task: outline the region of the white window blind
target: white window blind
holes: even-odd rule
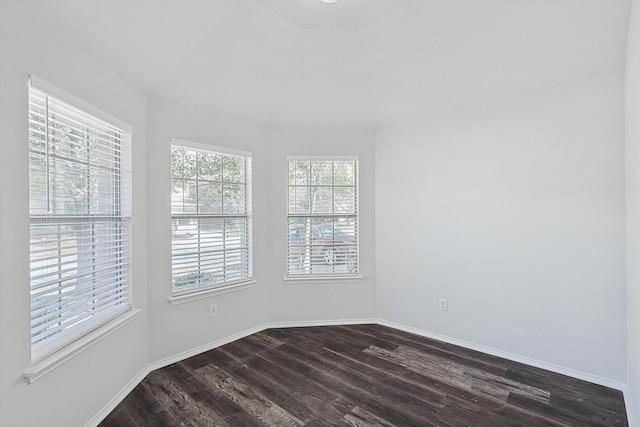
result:
[[[208,148],[180,145],[172,144],[171,153],[172,181],[171,188],[172,236],[172,279],[174,296],[250,281],[252,276],[251,169],[251,157],[249,153],[240,153]]]
[[[288,230],[287,244],[288,250],[287,277],[340,276],[357,276],[358,269],[358,161],[353,159],[326,159],[318,160],[297,158],[288,160]]]
[[[130,246],[131,197],[130,186],[130,134],[53,96],[32,85],[29,89],[29,156],[31,339],[32,361],[37,361],[61,348],[130,309]]]

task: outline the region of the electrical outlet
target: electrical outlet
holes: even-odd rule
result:
[[[217,304],[211,304],[209,307],[209,313],[210,317],[214,317],[217,316],[218,313]]]
[[[442,298],[440,299],[439,300],[439,310],[443,311],[447,311],[447,300]]]

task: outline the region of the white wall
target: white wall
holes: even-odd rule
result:
[[[150,360],[155,362],[249,329],[265,323],[268,319],[269,305],[264,302],[268,300],[269,274],[269,262],[265,255],[269,252],[268,171],[264,130],[256,127],[220,118],[209,116],[156,101],[149,101],[147,115],[149,148],[148,155],[148,211],[154,213],[148,217],[149,230],[155,230],[148,235],[149,283],[149,312]],[[253,210],[254,276],[257,283],[252,288],[172,306],[168,300],[171,295],[170,175],[170,138],[176,138],[216,146],[252,152],[253,178]],[[218,317],[209,318],[209,306],[212,302],[218,305]]]
[[[149,321],[150,361],[155,362],[269,322],[308,321],[315,322],[370,318],[375,317],[374,253],[374,189],[374,151],[372,134],[368,132],[329,132],[265,131],[259,128],[155,101],[148,101],[147,120],[149,144],[148,157],[148,212],[154,212],[148,219],[149,230],[156,230],[148,234],[149,284]],[[170,233],[160,231],[170,229],[170,162],[169,149],[171,137],[217,146],[251,151],[253,158],[253,202],[254,274],[257,284],[252,288],[172,306],[167,299],[171,293]],[[298,282],[285,282],[286,268],[286,161],[287,155],[355,155],[360,157],[361,259],[362,280],[356,283]],[[208,316],[210,303],[217,303],[219,314],[214,319]]]
[[[638,268],[640,217],[638,111],[638,6],[633,7],[627,76],[627,246],[628,304],[625,308],[625,231],[623,81],[619,75],[379,132],[315,131],[270,131],[157,102],[149,102],[73,44],[44,25],[16,1],[0,0],[0,249],[0,426],[83,426],[146,365],[268,322],[333,321],[376,317],[618,381],[625,381],[625,355],[627,359],[627,380],[637,409],[640,383],[640,274]],[[134,126],[134,302],[143,311],[134,321],[29,386],[21,377],[29,365],[27,77],[30,72]],[[254,270],[257,283],[253,288],[174,306],[170,304],[169,140],[173,137],[253,152],[254,164]],[[360,157],[360,239],[362,280],[355,283],[284,282],[286,259],[286,155],[356,155]],[[449,312],[437,311],[439,297],[449,299]],[[220,315],[209,319],[208,305],[217,302]]]
[[[270,220],[269,251],[271,263],[270,280],[271,322],[303,321],[321,321],[367,319],[375,317],[374,243],[374,151],[373,136],[372,132],[338,131],[268,131],[269,188]],[[287,155],[335,156],[358,156],[360,169],[360,215],[359,219],[360,271],[363,278],[358,282],[347,282],[286,281],[286,221]]]
[[[32,384],[27,384],[21,375],[30,367],[30,343],[28,171],[27,77],[31,73],[133,126],[134,186],[133,263],[134,305],[146,307],[146,249],[145,102],[144,98],[75,46],[40,22],[20,4],[9,0],[1,0],[0,5],[0,136],[0,266],[0,426],[78,426],[86,423],[147,364],[146,312],[139,313],[133,321]]]
[[[380,131],[376,143],[376,270],[378,309],[380,318],[623,383],[625,379],[624,114],[623,79],[619,74],[594,81],[515,99],[427,121]],[[438,298],[448,298],[449,311],[437,311]]]
[[[636,1],[632,6],[627,50],[626,77],[626,160],[627,246],[627,383],[636,419],[640,416],[640,4]]]

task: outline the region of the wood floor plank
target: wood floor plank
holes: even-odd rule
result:
[[[386,366],[382,371],[399,378],[404,382],[396,387],[403,390],[419,388],[438,392],[444,395],[444,400],[443,409],[439,410],[437,416],[440,425],[450,425],[443,420],[449,420],[454,425],[458,425],[461,418],[473,419],[478,417],[478,413],[483,418],[482,412],[484,408],[495,408],[496,402],[486,397],[475,394],[470,390],[461,389],[450,383],[442,382],[436,379],[423,376],[407,370],[396,371]],[[494,422],[493,425],[507,425],[514,420],[527,420],[529,415],[521,413],[515,410],[509,414],[509,418],[505,418],[500,416],[492,418],[502,418],[500,422]],[[370,366],[376,366],[375,359],[366,359],[366,363]],[[444,410],[446,406],[453,407],[454,410],[448,409]],[[393,364],[393,366],[401,366],[399,365]]]
[[[361,407],[379,415],[384,418],[391,417],[397,421],[391,421],[403,425],[434,425],[428,422],[429,414],[434,415],[434,408],[417,399],[409,394],[399,393],[391,387],[386,386],[381,379],[363,376],[356,371],[344,367],[340,367],[325,354],[319,356],[317,352],[312,354],[306,354],[303,348],[295,346],[289,342],[278,349],[287,353],[280,355],[294,366],[307,370],[306,376],[313,381],[325,383],[332,389],[337,391],[348,400],[359,402]]]
[[[443,409],[439,410],[437,417],[440,425],[460,425],[462,419],[469,421],[479,418],[492,420],[490,425],[510,425],[517,421],[525,425],[535,425],[529,421],[530,416],[529,411],[516,408],[487,416],[485,413],[487,408],[495,412],[497,407],[495,399],[475,393],[471,389],[467,390],[458,387],[454,384],[416,374],[415,376],[411,370],[400,374],[404,383],[399,385],[398,389],[406,390],[416,388],[435,390],[445,395]],[[367,359],[367,364],[375,366],[372,359]],[[384,370],[388,373],[394,371],[386,366]],[[552,421],[536,425],[553,425]],[[445,424],[445,420],[450,421]]]
[[[267,354],[255,360],[250,368],[234,370],[234,375],[269,396],[281,406],[301,419],[309,421],[309,417],[329,417],[333,419],[340,418],[344,412],[353,407],[353,403],[346,400],[341,395],[320,382],[313,381],[298,370],[291,368],[290,363],[282,363],[283,359],[273,352],[270,359]]]
[[[543,412],[547,418],[556,421],[565,425],[587,425],[595,427],[603,427],[613,425],[620,425],[621,418],[606,420],[601,412],[588,414],[590,413],[586,411],[576,411],[569,406],[543,405],[524,396],[520,395],[513,395],[509,397],[508,403],[514,406],[524,408],[534,413],[538,413]]]
[[[260,346],[267,349],[272,349],[277,347],[283,344],[283,341],[274,338],[262,332],[260,332],[246,338],[246,341],[254,342]]]
[[[505,371],[510,367],[509,362],[519,366],[518,362],[513,362],[473,350],[467,349],[461,347],[427,338],[388,328],[380,330],[378,325],[356,325],[357,330],[361,333],[387,345],[386,346],[374,344],[379,347],[392,350],[389,346],[393,346],[397,347],[403,345],[430,354],[439,355],[444,358],[469,366],[473,366],[479,369],[499,375],[504,375]]]
[[[136,420],[135,416],[131,413],[127,407],[121,407],[114,410],[113,416],[106,419],[101,425],[104,427],[119,427],[124,425],[131,427],[136,427],[141,424]]]
[[[163,371],[149,377],[149,385],[154,387],[161,391],[161,393],[157,393],[156,398],[163,404],[163,408],[173,415],[172,425],[188,426],[193,425],[218,425],[222,422],[216,417],[211,417],[186,390],[170,378],[166,371]]]
[[[450,382],[458,387],[493,397],[505,402],[510,393],[519,393],[533,399],[548,403],[550,396],[549,392],[489,373],[435,356],[427,354],[401,346],[396,350],[391,352],[372,346],[364,351],[395,362],[419,373],[438,378],[444,382]]]
[[[235,368],[230,374],[264,394],[269,396],[276,403],[306,423],[316,417],[325,416],[335,411],[339,411],[341,406],[344,411],[353,406],[350,402],[341,403],[342,397],[338,394],[334,394],[322,384],[310,381],[304,376],[268,361],[256,359],[250,367]],[[225,365],[234,360],[233,356],[221,349],[218,355],[218,361]],[[342,416],[343,411],[337,413]]]
[[[525,411],[519,411],[507,404],[496,404],[495,401],[493,406],[473,405],[474,404],[460,405],[460,401],[453,401],[449,402],[448,398],[445,406],[440,413],[440,419],[448,425],[476,427],[501,426],[544,427],[566,427],[566,425],[539,415],[535,415]]]
[[[397,427],[392,424],[377,416],[361,408],[356,406],[350,413],[346,414],[343,418],[346,423],[350,426],[355,427]]]
[[[311,427],[346,426],[414,427],[419,426],[491,427],[498,426],[596,426],[619,427],[628,426],[622,393],[605,387],[379,325],[354,325],[350,326],[269,329],[150,373],[101,423],[101,427],[196,426],[307,426]]]
[[[225,395],[241,407],[254,416],[264,425],[269,426],[302,426],[305,424],[301,420],[289,413],[278,405],[274,403],[267,398],[256,392],[243,383],[230,376],[222,374],[219,370],[208,365],[199,369],[197,373],[201,375],[214,387],[221,389]]]
[[[621,417],[621,414],[624,414],[624,406],[620,404],[625,400],[621,392],[613,398],[607,398],[606,401],[600,400],[596,406],[593,400],[582,400],[570,399],[562,395],[553,395],[551,401],[551,406],[562,409],[569,412],[580,414],[586,420],[604,425],[615,425],[626,422],[626,417]]]

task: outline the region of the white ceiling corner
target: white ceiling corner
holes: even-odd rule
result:
[[[183,56],[188,52],[213,28],[237,7],[237,0],[196,1],[188,0],[181,1],[133,0],[125,1],[103,0],[23,0],[24,4],[51,25],[143,93],[147,94],[167,72],[178,64]]]
[[[415,119],[623,71],[631,0],[345,0],[329,5],[316,0],[83,0],[21,0],[28,8],[147,96],[268,128],[300,129],[305,128],[375,129]]]

